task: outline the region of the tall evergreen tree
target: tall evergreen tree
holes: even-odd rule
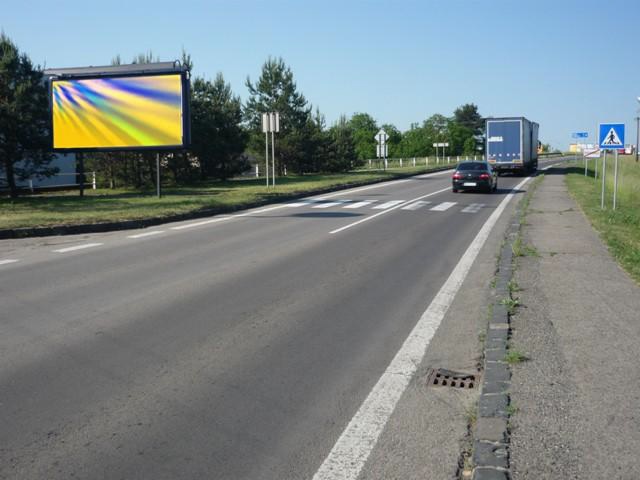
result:
[[[215,177],[223,180],[243,171],[248,165],[243,153],[247,143],[247,136],[241,125],[242,119],[242,105],[239,97],[233,95],[230,84],[226,83],[222,74],[218,74],[213,82],[200,78],[196,78],[193,84],[192,101],[191,109],[192,113],[192,151],[198,162],[202,178]]]
[[[327,170],[335,172],[345,172],[350,170],[354,167],[357,160],[353,135],[353,130],[350,123],[343,114],[329,132],[331,141],[330,153],[327,165]]]
[[[350,120],[350,125],[352,129],[355,146],[356,156],[359,161],[375,158],[376,154],[376,148],[375,135],[379,129],[376,122],[368,113],[355,113]]]
[[[291,69],[285,64],[282,58],[270,58],[263,64],[260,78],[254,83],[247,77],[246,84],[250,95],[244,107],[244,118],[250,132],[250,147],[258,155],[264,151],[264,135],[261,128],[261,117],[263,113],[272,112],[280,112],[280,131],[276,136],[276,158],[280,167],[284,164],[289,166],[299,173],[309,172],[313,167],[313,151],[309,148],[312,144],[313,124],[311,117],[312,108],[308,103],[304,95],[298,91]]]
[[[4,172],[11,197],[17,197],[16,178],[23,179],[33,175],[40,176],[47,176],[55,173],[55,169],[48,168],[51,158],[51,126],[48,102],[48,93],[41,69],[34,66],[26,54],[21,54],[16,46],[4,33],[0,33],[0,169]]]

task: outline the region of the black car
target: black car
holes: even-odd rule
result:
[[[475,190],[479,189],[488,192],[497,190],[498,177],[497,173],[487,162],[477,161],[471,161],[469,162],[463,162],[458,165],[452,177],[452,190],[454,193],[460,190]]]

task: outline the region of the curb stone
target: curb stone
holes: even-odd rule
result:
[[[108,232],[122,230],[145,228],[173,222],[202,218],[244,210],[282,202],[292,201],[310,196],[317,195],[364,186],[449,170],[454,166],[448,166],[429,170],[423,173],[413,174],[401,174],[395,177],[376,180],[370,182],[342,184],[294,194],[289,194],[239,205],[230,205],[211,208],[207,208],[186,213],[132,220],[121,221],[70,225],[56,225],[44,227],[33,227],[9,229],[0,229],[0,239],[17,239],[22,238]]]
[[[518,237],[521,227],[519,220],[522,211],[519,203],[505,234],[505,242],[501,249],[497,265],[496,279],[494,288],[495,296],[491,318],[489,319],[483,353],[484,373],[478,407],[478,417],[473,434],[474,449],[473,454],[473,480],[509,480],[511,477],[509,469],[509,445],[510,441],[508,425],[510,400],[509,392],[511,377],[510,369],[505,360],[508,350],[508,342],[510,334],[510,315],[506,305],[500,303],[503,299],[512,298],[508,283],[512,280],[514,256],[512,245]]]

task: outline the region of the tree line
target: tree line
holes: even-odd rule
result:
[[[261,113],[279,111],[281,131],[276,136],[276,168],[281,175],[285,169],[300,174],[327,172],[345,172],[358,167],[376,156],[374,136],[381,127],[388,133],[389,158],[434,155],[434,142],[449,142],[448,155],[475,154],[483,132],[483,120],[475,104],[465,104],[456,109],[450,117],[436,114],[402,132],[392,124],[378,124],[370,114],[362,112],[348,116],[342,115],[329,127],[323,114],[311,104],[297,86],[292,71],[282,58],[267,58],[256,80],[246,79],[248,98],[243,102],[220,72],[212,80],[201,76],[191,78],[191,147],[185,151],[162,153],[163,181],[184,184],[211,179],[225,180],[246,171],[253,162],[264,168],[264,135],[261,128]],[[33,64],[5,34],[0,37],[0,173],[5,173],[11,194],[16,195],[15,178],[51,175],[51,130],[47,88],[41,68]],[[124,186],[145,187],[155,183],[155,152],[110,152],[85,154],[86,169],[98,172],[99,180],[114,188]],[[150,52],[132,58],[132,63],[148,63],[160,60]],[[183,50],[181,61],[192,72],[194,65],[191,56]],[[111,62],[116,65],[122,62],[118,55]]]

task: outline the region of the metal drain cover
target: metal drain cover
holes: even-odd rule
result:
[[[444,369],[431,369],[427,377],[427,386],[434,387],[446,387],[466,389],[472,389],[476,387],[478,374],[471,374],[460,372],[456,372]]]

